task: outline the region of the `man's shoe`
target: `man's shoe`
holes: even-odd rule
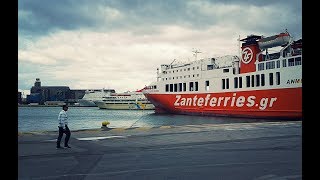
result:
[[[60,147],[56,147],[56,149],[65,149],[63,147],[59,146]]]
[[[69,146],[64,146],[64,148],[72,148]]]

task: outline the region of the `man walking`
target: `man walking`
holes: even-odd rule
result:
[[[58,149],[63,148],[60,145],[61,140],[63,136],[63,133],[67,134],[66,135],[64,143],[64,147],[67,148],[71,148],[68,144],[71,134],[71,133],[68,127],[68,114],[67,116],[68,106],[63,104],[62,109],[59,114],[58,117],[59,127],[58,125],[59,131],[59,136],[58,136],[56,148]]]

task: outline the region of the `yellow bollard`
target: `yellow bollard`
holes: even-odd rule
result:
[[[102,122],[102,127],[107,127],[110,123],[111,122],[105,121]]]

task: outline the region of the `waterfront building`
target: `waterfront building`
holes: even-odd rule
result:
[[[72,105],[77,102],[77,100],[82,98],[85,94],[85,90],[81,90],[79,89],[75,90],[71,90],[68,86],[42,86],[41,83],[40,78],[36,78],[36,80],[30,91],[30,95],[27,95],[27,102],[28,104],[33,103],[37,103],[40,105],[46,104],[50,103],[50,101],[56,102],[60,102],[61,101],[66,103]]]

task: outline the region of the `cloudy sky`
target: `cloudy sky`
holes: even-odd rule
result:
[[[68,86],[72,89],[89,89],[112,88],[119,92],[140,89],[156,80],[156,69],[162,64],[169,64],[175,59],[179,62],[185,62],[195,60],[192,51],[197,50],[201,52],[197,55],[197,59],[213,56],[238,55],[238,37],[243,38],[251,34],[269,36],[282,32],[286,29],[296,39],[302,38],[302,0],[271,0],[267,1],[247,0],[113,0],[65,0],[61,1],[41,0],[18,0],[18,90],[28,91],[34,84],[36,78],[40,78],[42,86]]]

